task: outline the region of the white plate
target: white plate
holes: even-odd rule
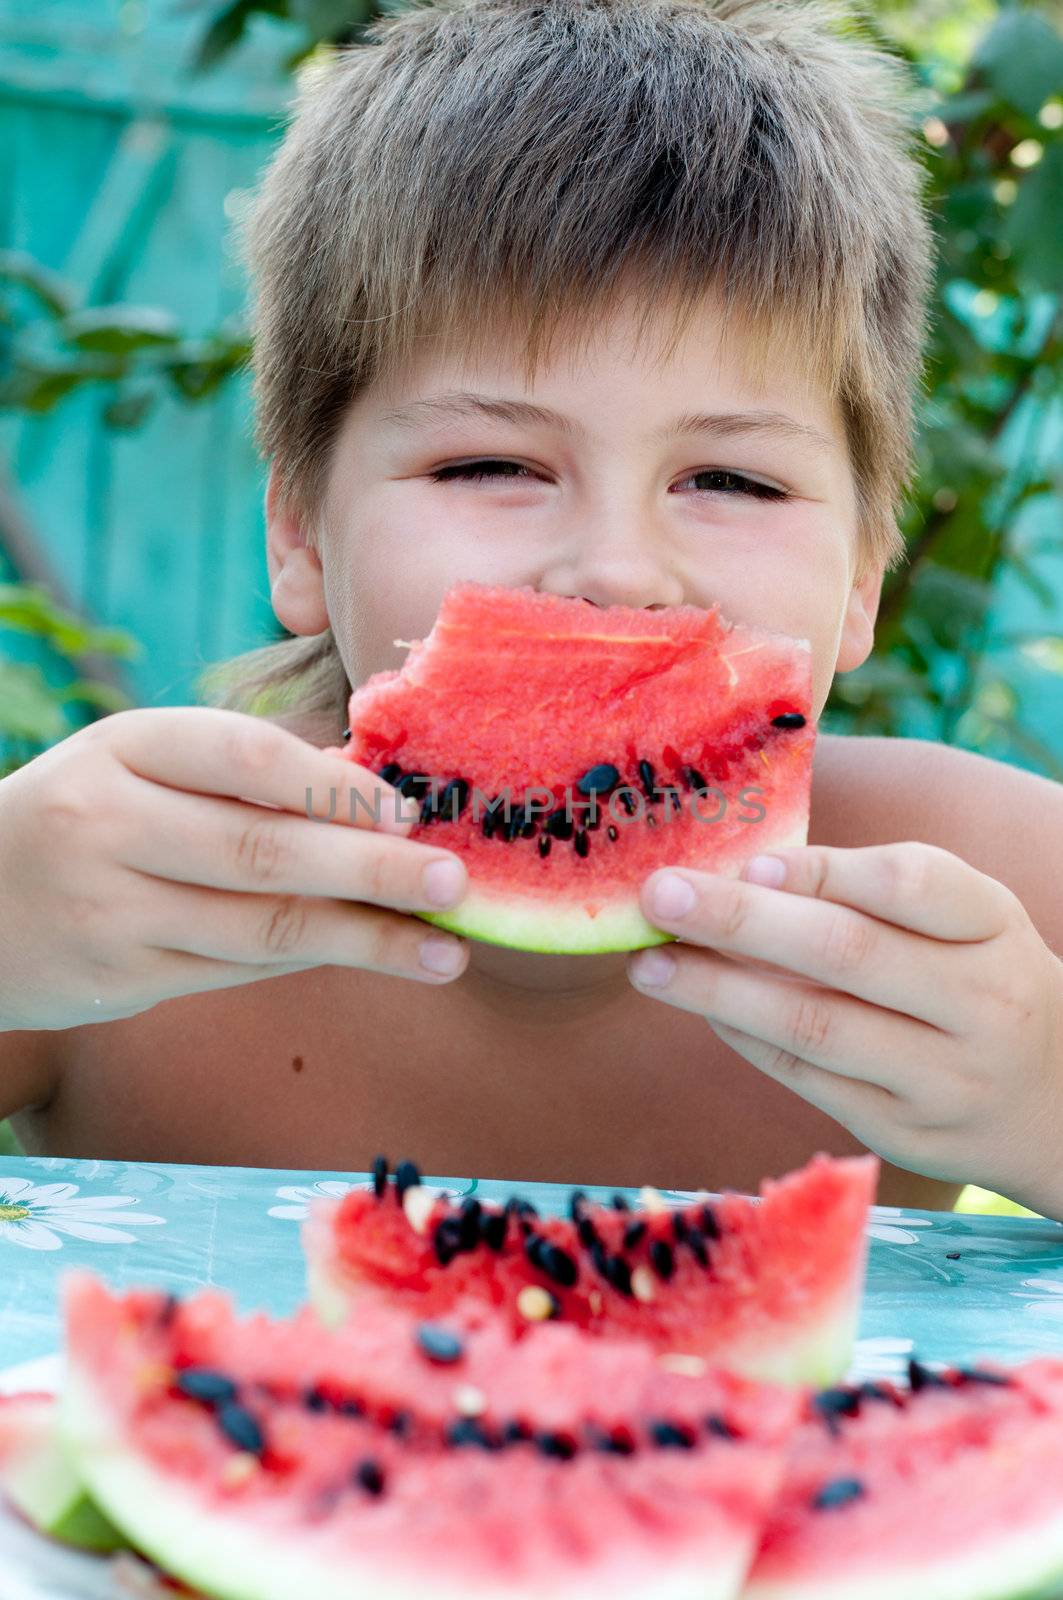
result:
[[[104,1557],[72,1550],[38,1534],[0,1498],[0,1600],[142,1600],[174,1600],[174,1591],[158,1586],[149,1568],[127,1552]],[[58,1353],[0,1370],[0,1394],[34,1391],[57,1392],[62,1379],[63,1357]]]

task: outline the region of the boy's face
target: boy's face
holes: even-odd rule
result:
[[[320,560],[279,506],[272,481],[267,503],[270,572],[276,615],[291,632],[312,635],[331,625],[352,684],[405,658],[392,642],[426,635],[446,587],[463,578],[636,607],[720,604],[724,617],[810,639],[815,711],[819,714],[835,671],[855,668],[870,651],[882,571],[854,584],[857,549],[855,494],[841,418],[832,403],[779,370],[755,391],[743,374],[738,335],[730,352],[716,350],[720,315],[710,300],[666,364],[650,342],[635,356],[635,318],[625,310],[602,322],[585,359],[569,359],[561,342],[526,390],[516,352],[499,345],[489,361],[444,360],[427,355],[386,390],[373,386],[351,405],[336,440],[323,510]],[[487,414],[468,401],[462,414],[422,404],[459,392],[513,405],[512,415]],[[698,431],[673,432],[677,420],[695,413],[711,420]],[[557,420],[517,410],[530,405],[557,413]]]

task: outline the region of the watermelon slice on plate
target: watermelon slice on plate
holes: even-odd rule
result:
[[[492,1600],[549,1594],[560,1600],[587,1600],[603,1594],[640,1600],[730,1600],[740,1589],[781,1474],[785,1444],[798,1416],[800,1394],[720,1373],[668,1371],[643,1341],[596,1342],[574,1327],[545,1326],[517,1342],[501,1319],[470,1331],[379,1306],[340,1331],[326,1330],[307,1307],[285,1322],[257,1315],[241,1320],[224,1294],[205,1290],[180,1303],[153,1289],[113,1294],[91,1274],[79,1271],[65,1278],[66,1374],[60,1415],[65,1448],[92,1496],[135,1545],[184,1581],[226,1600],[356,1600],[378,1592],[394,1600]]]
[[[806,1417],[791,1442],[783,1487],[772,1511],[743,1600],[964,1600],[1059,1600],[1063,1589],[1063,1360],[1044,1358],[1010,1369],[991,1363],[932,1371],[912,1362],[910,1390],[879,1382],[838,1388],[810,1397]]]
[[[302,1232],[310,1296],[323,1319],[335,1323],[380,1299],[426,1315],[474,1318],[503,1309],[517,1334],[541,1318],[569,1322],[602,1336],[644,1337],[659,1351],[707,1358],[718,1364],[767,1381],[827,1383],[843,1375],[851,1358],[866,1261],[866,1225],[880,1165],[874,1155],[837,1159],[820,1154],[800,1170],[762,1184],[759,1199],[729,1192],[670,1210],[652,1190],[638,1213],[590,1204],[574,1190],[568,1218],[541,1217],[518,1196],[503,1206],[471,1198],[458,1202],[421,1192],[416,1166],[402,1162],[389,1182],[386,1164],[378,1159],[374,1189],[354,1189],[339,1201],[316,1204]]]
[[[412,643],[403,669],[375,674],[349,699],[349,742],[338,752],[397,786],[419,817],[410,837],[446,847],[467,863],[470,889],[457,908],[425,918],[467,936],[527,950],[586,953],[638,948],[671,938],[645,921],[638,904],[639,887],[652,870],[668,863],[735,875],[753,854],[775,846],[806,843],[815,730],[811,720],[811,657],[807,641],[723,620],[718,608],[600,608],[581,600],[462,582],[447,591],[428,639]],[[368,808],[382,801],[376,785],[360,796]]]

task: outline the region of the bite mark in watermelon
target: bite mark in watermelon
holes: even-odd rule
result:
[[[1063,1360],[1042,1358],[1008,1369],[989,1362],[933,1374],[915,1367],[919,1386],[912,1391],[881,1383],[840,1388],[810,1399],[807,1415],[791,1442],[783,1485],[770,1517],[742,1600],[893,1600],[904,1594],[923,1600],[1053,1600],[1063,1594]]]
[[[408,1184],[381,1183],[372,1190],[355,1189],[337,1202],[317,1202],[302,1232],[311,1301],[325,1320],[335,1323],[382,1299],[429,1316],[474,1318],[503,1309],[518,1336],[547,1303],[522,1307],[522,1295],[533,1286],[550,1294],[552,1317],[606,1337],[644,1337],[657,1349],[709,1358],[716,1363],[767,1381],[829,1383],[844,1372],[851,1358],[866,1260],[866,1224],[880,1165],[874,1156],[835,1159],[821,1154],[797,1172],[763,1182],[759,1200],[733,1193],[676,1209],[625,1213],[575,1200],[570,1218],[541,1217],[512,1200],[506,1208],[473,1199],[455,1203],[442,1196],[411,1224]]]
[[[78,1272],[65,1282],[67,1375],[61,1404],[65,1445],[92,1494],[136,1546],[181,1579],[225,1600],[359,1600],[379,1592],[394,1600],[492,1600],[549,1594],[565,1600],[608,1594],[638,1600],[730,1600],[741,1586],[782,1469],[783,1449],[797,1417],[799,1395],[723,1374],[684,1375],[664,1370],[647,1344],[592,1341],[574,1327],[548,1326],[516,1343],[502,1321],[458,1336],[458,1355],[443,1350],[449,1331],[381,1306],[340,1331],[327,1331],[307,1307],[284,1323],[259,1315],[241,1320],[218,1291],[202,1291],[177,1306],[153,1289],[113,1294],[89,1273]]]
[[[718,609],[599,607],[574,599],[462,582],[447,591],[428,639],[412,643],[403,669],[375,674],[349,699],[349,742],[339,752],[398,786],[420,813],[410,837],[447,848],[464,859],[470,890],[455,910],[424,914],[427,920],[470,937],[527,950],[586,953],[639,948],[672,938],[646,921],[637,905],[640,885],[655,868],[668,864],[735,875],[752,855],[775,846],[806,843],[815,728],[811,720],[811,658],[807,641],[723,620]]]

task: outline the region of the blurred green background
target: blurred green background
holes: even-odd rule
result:
[[[263,469],[251,446],[245,289],[229,233],[281,131],[302,63],[357,37],[377,6],[321,0],[0,0],[0,778],[95,716],[123,706],[194,703],[198,677],[210,663],[283,635],[270,609],[262,524]],[[905,514],[909,561],[887,581],[873,658],[836,683],[823,725],[834,731],[915,735],[962,745],[1063,780],[1063,7],[982,0],[884,0],[856,8],[860,27],[906,61],[926,93],[916,133],[928,173],[939,255],[925,391],[920,402],[918,479]],[[967,1190],[964,1207],[983,1210],[1007,1205],[979,1190]],[[0,1148],[15,1148],[10,1130],[0,1124]]]

